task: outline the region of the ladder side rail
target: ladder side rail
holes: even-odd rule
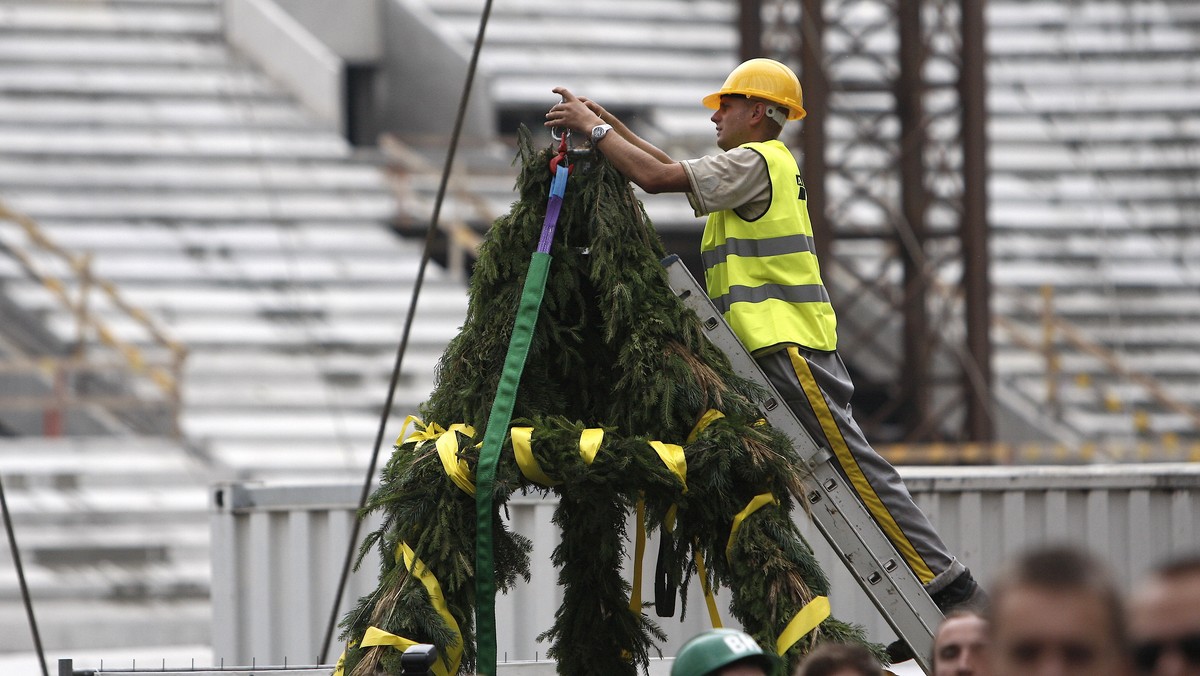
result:
[[[735,373],[761,385],[768,396],[758,404],[768,422],[790,438],[812,476],[812,485],[806,497],[813,522],[896,634],[910,645],[922,670],[929,674],[934,630],[942,618],[942,613],[875,521],[836,465],[831,451],[819,446],[791,411],[679,258],[673,255],[663,261],[672,290],[689,308],[696,312],[709,340],[726,354]]]

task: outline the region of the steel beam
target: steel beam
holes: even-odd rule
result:
[[[990,298],[991,294],[988,233],[986,68],[984,0],[960,0],[962,64],[958,86],[961,105],[961,129],[963,193],[960,232],[962,246],[964,310],[967,352],[970,362],[964,372],[964,390],[970,394],[966,401],[966,437],[973,441],[991,441],[994,437],[991,389],[992,383],[990,327],[991,323]]]

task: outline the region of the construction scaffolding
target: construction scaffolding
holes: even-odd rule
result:
[[[819,258],[824,262],[841,323],[842,350],[852,362],[856,353],[884,353],[880,367],[856,377],[859,387],[881,393],[881,399],[860,422],[871,438],[896,442],[985,441],[992,439],[989,282],[988,278],[986,121],[982,2],[978,0],[927,0],[897,3],[878,0],[740,0],[739,27],[742,58],[765,55],[798,65],[808,113],[797,139]]]

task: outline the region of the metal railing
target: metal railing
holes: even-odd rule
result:
[[[73,659],[64,658],[57,661],[57,676],[114,676],[138,674],[157,674],[161,676],[181,676],[185,674],[192,676],[214,675],[229,676],[253,676],[259,674],[270,674],[274,676],[327,676],[333,672],[335,665],[291,666],[286,665],[256,666],[197,666],[193,664],[187,667],[167,666],[165,658],[160,665],[143,666],[139,667],[134,660],[129,667],[101,667],[94,669],[76,669]]]
[[[1180,415],[1190,421],[1193,429],[1200,432],[1200,411],[1171,394],[1157,378],[1132,367],[1115,352],[1086,336],[1083,330],[1058,314],[1055,308],[1053,287],[1047,285],[1040,288],[1040,306],[1037,312],[1041,329],[1039,338],[1034,338],[1014,320],[999,315],[993,316],[994,324],[1005,331],[1017,346],[1041,355],[1045,364],[1045,406],[1057,420],[1062,418],[1063,402],[1060,386],[1064,371],[1061,363],[1065,345],[1096,360],[1106,374],[1122,382],[1132,383],[1145,392],[1149,400],[1163,409]],[[1150,425],[1145,411],[1131,410],[1133,429],[1141,433],[1149,432]],[[1122,409],[1122,403],[1110,395],[1105,397],[1105,408],[1114,412]],[[1091,376],[1083,376],[1085,382],[1091,382]],[[1165,443],[1172,445],[1169,437]]]
[[[387,172],[390,185],[401,207],[402,216],[423,211],[417,205],[418,197],[410,179],[414,175],[436,176],[439,170],[398,137],[392,134],[382,134],[378,145],[388,159]],[[483,237],[462,218],[453,216],[440,219],[438,226],[447,237],[447,267],[456,278],[465,279],[468,262],[476,259]],[[470,206],[475,216],[483,223],[491,224],[496,218],[484,198],[468,188],[462,176],[457,174],[451,177],[449,185],[450,192],[456,201]]]
[[[118,410],[149,409],[153,402],[139,395],[137,389],[110,382],[113,387],[98,387],[94,393],[69,385],[89,376],[115,375],[119,380],[130,375],[149,384],[149,389],[160,394],[170,415],[172,432],[178,437],[182,378],[188,349],[168,335],[148,313],[130,303],[113,282],[94,274],[92,253],[72,254],[53,241],[33,218],[12,209],[0,201],[0,220],[14,224],[22,230],[28,242],[28,249],[0,242],[0,250],[14,260],[29,278],[38,282],[73,319],[75,331],[74,345],[68,355],[43,355],[11,354],[0,357],[0,372],[29,374],[49,381],[49,395],[32,394],[0,397],[0,407],[21,409],[40,408],[46,411],[44,431],[52,435],[62,432],[62,419],[68,407],[91,405]],[[97,297],[105,302],[120,316],[128,317],[144,334],[153,351],[148,351],[118,334],[96,311]],[[70,274],[65,279],[48,272],[39,261],[39,257],[59,260]]]

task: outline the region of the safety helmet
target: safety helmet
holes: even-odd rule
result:
[[[766,673],[771,674],[778,662],[777,658],[763,651],[754,639],[746,633],[731,629],[714,629],[693,637],[683,645],[675,659],[669,676],[706,676],[726,666],[743,660],[752,661],[762,666]]]
[[[806,115],[803,105],[802,89],[799,80],[792,70],[784,64],[769,58],[754,58],[744,62],[733,70],[726,79],[720,91],[704,97],[702,101],[703,105],[714,110],[719,108],[721,95],[736,94],[760,98],[779,104],[788,109],[787,121],[800,120]]]

